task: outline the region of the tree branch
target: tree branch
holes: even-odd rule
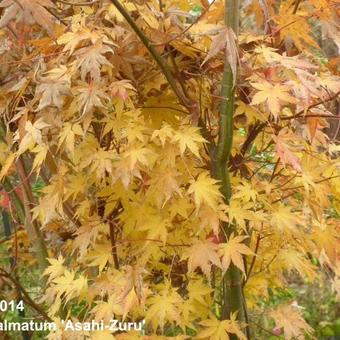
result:
[[[294,195],[295,193],[296,192],[292,192],[279,199],[272,201],[271,204],[277,203],[281,201]],[[334,175],[336,176],[333,176],[326,178],[320,180],[313,183],[318,184],[332,179],[339,178],[340,176],[338,175]],[[299,185],[291,188],[286,188],[285,191],[292,190],[294,190],[304,188],[304,186],[303,185]],[[282,188],[281,186],[280,188]]]
[[[221,100],[219,116],[219,127],[218,140],[213,157],[213,177],[218,180],[221,184],[220,190],[227,205],[231,197],[232,191],[228,166],[233,140],[233,118],[235,106],[234,104],[235,98],[235,88],[234,84],[236,75],[233,72],[226,52],[225,56],[223,76],[221,86]],[[223,275],[221,288],[222,300],[221,319],[225,320],[229,318],[231,313],[237,313],[238,320],[242,323],[248,319],[247,310],[244,301],[242,279],[242,275],[240,271],[235,265],[231,264],[226,273]],[[225,27],[232,29],[236,36],[238,35],[239,25],[239,0],[225,0],[225,15],[224,19]],[[235,225],[223,222],[220,234],[222,242],[226,242],[228,237],[235,231]],[[250,339],[249,327],[246,327],[247,334],[247,338]],[[232,335],[230,339],[237,340],[236,336]]]
[[[225,55],[223,77],[221,87],[221,93],[220,95],[221,99],[219,121],[219,131],[217,144],[214,157],[214,167],[213,171],[216,179],[221,181],[221,193],[223,194],[225,202],[228,203],[231,197],[230,173],[228,168],[227,168],[231,151],[233,139],[233,125],[234,103],[235,97],[234,76],[226,54]],[[225,17],[224,21],[226,27],[230,27],[237,36],[238,33],[239,18],[238,14],[239,8],[239,0],[225,0]]]
[[[128,23],[140,39],[158,65],[178,99],[180,103],[187,109],[189,114],[191,114],[192,121],[194,125],[198,124],[202,130],[205,137],[209,136],[209,132],[206,127],[203,121],[200,117],[199,106],[198,104],[187,97],[184,88],[184,84],[180,84],[178,87],[178,83],[173,75],[169,66],[165,59],[158,53],[154,46],[138,26],[128,12],[120,2],[119,0],[111,0],[111,1]],[[211,140],[211,135],[209,138],[205,138]]]
[[[340,92],[340,91],[338,91],[328,98],[324,100],[324,99],[321,100],[315,103],[310,105],[305,109],[301,110],[297,113],[293,115],[280,118],[282,120],[287,120],[291,119],[298,118],[311,109],[320,105],[328,102],[333,100],[339,96]],[[302,118],[307,118],[310,116],[306,116]],[[331,116],[329,117],[333,117],[335,116]]]
[[[260,234],[257,236],[256,243],[254,251],[254,257],[253,255],[252,260],[249,268],[247,272],[246,278],[243,283],[243,285],[244,287],[247,282],[251,273],[252,273],[256,260],[257,255],[259,248],[261,240],[261,238]]]
[[[172,74],[169,66],[162,56],[158,53],[153,45],[138,26],[130,15],[126,10],[119,0],[111,0],[111,1],[117,9],[126,20],[131,27],[140,39],[160,68],[161,69],[169,84],[175,93],[181,104],[187,108],[190,113],[194,113],[195,106],[184,94],[180,88]]]

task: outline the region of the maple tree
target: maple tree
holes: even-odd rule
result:
[[[143,332],[82,332],[59,329],[46,335],[47,339],[147,339],[173,337],[180,339],[256,339],[259,325],[253,320],[259,313],[276,327],[268,335],[294,339],[311,338],[314,331],[304,319],[298,304],[292,303],[264,307],[258,301],[269,299],[269,292],[287,285],[287,273],[295,272],[308,283],[317,281],[326,269],[334,295],[340,298],[339,222],[340,216],[340,147],[338,138],[328,136],[326,129],[331,121],[339,122],[339,112],[333,109],[340,91],[338,58],[326,56],[314,27],[322,27],[322,35],[339,48],[337,26],[338,0],[214,0],[147,1],[111,0],[1,0],[0,5],[0,113],[0,150],[2,206],[6,219],[5,250],[11,260],[0,264],[1,297],[23,299],[36,316],[59,323],[68,318],[75,321],[106,320],[146,320]],[[27,265],[36,271],[37,288],[32,297],[23,287],[21,273]]]

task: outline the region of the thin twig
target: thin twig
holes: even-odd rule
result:
[[[276,335],[272,332],[266,329],[259,324],[252,321],[249,322],[251,323],[258,327],[259,328],[272,336],[278,337],[280,336]]]
[[[281,201],[294,195],[295,193],[296,192],[291,192],[293,193],[288,194],[281,198],[273,201],[272,200],[271,204],[277,203]],[[313,183],[318,184],[332,179],[339,178],[340,176],[340,175],[335,175],[315,182]],[[305,186],[302,185],[298,186],[290,188],[286,188],[285,191],[290,190],[294,190],[299,189],[304,187]]]
[[[251,274],[255,264],[257,255],[259,249],[260,243],[262,238],[261,238],[260,234],[258,234],[254,251],[254,256],[252,257],[252,261],[250,265],[249,269],[247,273],[246,278],[243,283],[243,287],[246,284],[250,275]]]
[[[310,105],[305,109],[301,110],[297,113],[293,115],[279,118],[282,120],[287,120],[291,119],[298,118],[311,109],[320,105],[328,102],[333,100],[339,96],[340,92],[340,91],[339,91],[328,97],[327,99],[323,99],[315,103]],[[303,118],[307,118],[312,116],[311,115],[303,117]],[[334,116],[326,115],[325,116],[329,117],[333,117],[337,118]],[[319,114],[318,116],[320,116]]]
[[[159,43],[153,43],[154,46],[161,46],[166,45],[175,40],[176,40],[181,37],[191,29],[194,25],[198,23],[205,14],[209,11],[210,7],[214,4],[215,0],[214,0],[210,2],[208,7],[206,8],[205,9],[195,21],[188,26],[182,31],[175,36],[165,42]]]
[[[188,112],[184,110],[179,109],[175,107],[167,106],[143,106],[142,109],[166,109],[173,110],[183,113],[188,114]]]

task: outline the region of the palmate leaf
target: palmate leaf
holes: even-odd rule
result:
[[[295,338],[304,337],[305,334],[311,335],[313,333],[313,329],[309,326],[303,318],[300,311],[298,306],[290,305],[282,305],[278,307],[274,310],[270,312],[270,315],[274,320],[277,328],[283,328],[284,334],[286,340],[290,340]]]
[[[218,248],[218,245],[208,240],[204,241],[199,241],[192,245],[187,252],[184,254],[184,258],[188,258],[188,271],[193,272],[196,268],[200,267],[204,274],[209,277],[212,265],[219,267],[221,267],[220,259],[217,252]]]
[[[154,330],[157,330],[158,326],[163,331],[166,321],[174,322],[178,324],[182,323],[181,322],[180,317],[180,305],[184,302],[180,295],[173,289],[168,286],[169,285],[164,285],[160,292],[155,295],[150,297],[148,300],[149,307],[146,313],[146,320],[150,322],[153,326]]]
[[[268,109],[277,120],[281,107],[283,103],[294,103],[296,102],[295,98],[290,95],[289,92],[292,89],[286,85],[276,84],[272,84],[266,81],[261,83],[252,83],[251,86],[258,90],[253,97],[252,102],[253,105],[257,105],[263,103],[267,105]]]
[[[253,254],[250,248],[242,242],[248,237],[244,236],[235,236],[232,234],[227,242],[228,243],[223,243],[219,244],[219,253],[222,257],[222,268],[223,272],[227,271],[231,263],[232,263],[237,267],[245,274],[244,261],[243,255],[249,255]]]
[[[223,340],[230,340],[230,334],[236,335],[239,340],[245,340],[247,339],[241,330],[239,325],[236,320],[236,314],[231,314],[230,319],[221,321],[214,316],[209,319],[199,322],[204,327],[202,331],[198,333],[197,339]]]
[[[199,146],[203,144],[202,143],[207,141],[199,134],[199,128],[191,127],[186,127],[186,128],[179,131],[175,131],[172,140],[173,142],[177,142],[179,145],[182,156],[187,149],[191,151],[195,156],[200,157],[199,152]]]
[[[206,172],[202,172],[196,180],[192,180],[188,192],[189,194],[193,193],[195,202],[197,208],[199,208],[202,203],[206,204],[212,208],[216,208],[218,204],[218,201],[221,196],[217,185],[217,181],[211,178]]]
[[[81,80],[85,81],[87,75],[89,74],[91,78],[95,81],[100,81],[100,74],[102,66],[112,67],[112,65],[104,55],[108,53],[114,53],[111,47],[101,44],[97,43],[95,45],[78,49],[74,54],[77,59],[77,68],[80,68],[81,72]]]

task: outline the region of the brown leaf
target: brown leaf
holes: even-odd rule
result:
[[[226,32],[227,28],[226,28],[221,31],[220,32],[212,41],[210,49],[206,57],[201,65],[202,66],[210,59],[217,55],[219,52],[223,50],[226,46],[227,40],[226,42],[227,36]]]
[[[309,133],[310,133],[310,139],[313,140],[318,126],[320,121],[320,118],[318,117],[308,117],[307,115],[306,119]]]

